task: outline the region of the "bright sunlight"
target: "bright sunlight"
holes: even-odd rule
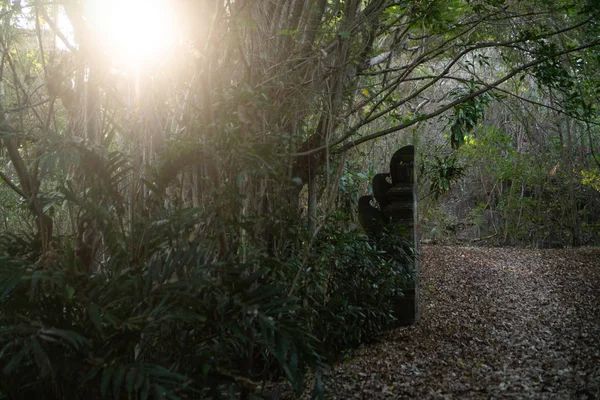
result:
[[[157,62],[177,43],[178,31],[174,11],[167,0],[87,0],[86,5],[86,14],[92,27],[100,36],[101,41],[113,58],[115,64],[124,64],[130,67],[137,67],[143,64]]]

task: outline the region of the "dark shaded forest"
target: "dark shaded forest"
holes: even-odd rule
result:
[[[336,397],[382,393],[389,398],[507,397],[593,398],[598,395],[597,339],[571,345],[539,332],[555,313],[568,326],[551,331],[572,341],[598,336],[598,245],[600,241],[600,5],[599,1],[427,0],[105,0],[0,0],[0,399],[52,399]],[[390,188],[398,186],[392,154],[414,145],[415,219],[409,239],[388,208]],[[372,344],[393,347],[394,379],[373,378],[380,356],[357,358],[366,385],[345,385],[344,364]],[[542,351],[547,364],[532,362],[522,383],[489,353],[516,355],[515,341]],[[421,290],[421,320],[410,328],[398,328],[397,301]],[[439,354],[444,364],[424,363],[444,376],[438,388],[418,376],[420,360]],[[450,336],[463,345],[468,341],[481,357],[462,355],[449,364],[444,345]],[[574,318],[549,296],[547,289],[576,299],[572,308],[585,314]],[[486,292],[490,313],[464,306]],[[528,280],[491,275],[513,264]],[[568,366],[561,357],[571,347],[583,358]],[[476,371],[446,386],[456,370],[468,367]],[[425,347],[415,350],[409,336],[423,336]],[[567,384],[554,382],[561,374],[570,376]],[[414,266],[424,260],[422,278]],[[484,329],[505,326],[501,333]],[[539,369],[550,368],[547,380]]]

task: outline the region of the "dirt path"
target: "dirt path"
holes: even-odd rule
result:
[[[422,249],[421,284],[422,321],[413,327],[397,329],[385,335],[380,342],[358,349],[326,377],[328,398],[343,399],[401,398],[418,399],[600,399],[600,249],[554,250],[467,248],[427,246]]]

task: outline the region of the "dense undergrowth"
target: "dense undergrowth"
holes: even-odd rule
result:
[[[159,222],[143,222],[135,252],[123,244],[130,240],[116,231],[104,232],[106,238],[112,235],[99,268],[93,271],[86,269],[67,238],[57,238],[41,259],[36,239],[3,233],[0,243],[0,372],[0,398],[22,399],[175,398],[249,398],[260,393],[265,381],[285,381],[296,391],[302,390],[304,374],[309,370],[315,371],[336,358],[342,350],[366,341],[393,324],[390,297],[398,294],[406,254],[395,240],[387,237],[376,245],[357,232],[331,221],[314,237],[298,231],[298,241],[287,243],[284,257],[245,246],[243,256],[215,257],[210,241],[188,240],[194,227],[184,223],[198,210],[191,209],[168,216]],[[315,395],[322,391],[318,382]]]

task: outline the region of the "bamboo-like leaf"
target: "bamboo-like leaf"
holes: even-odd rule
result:
[[[145,400],[148,399],[150,392],[151,387],[149,379],[146,377],[144,377],[143,383],[141,389],[140,398],[141,400]]]
[[[161,400],[166,398],[165,395],[166,397],[167,390],[161,386],[159,385],[155,385],[154,388],[154,395],[155,399]]]
[[[70,331],[53,328],[43,328],[40,330],[40,334],[44,334],[51,337],[54,336],[62,339],[69,343],[74,349],[79,350],[81,346],[91,346],[91,340],[73,331]]]
[[[54,152],[52,152],[43,157],[43,160],[41,164],[40,173],[40,178],[45,178],[49,171],[55,171],[58,163],[60,159],[61,154]]]
[[[6,298],[19,284],[22,280],[24,274],[24,270],[19,270],[21,271],[16,271],[12,274],[8,280],[4,281],[4,283],[0,284],[0,290],[1,294],[0,296],[0,300]]]
[[[15,136],[15,132],[10,131],[5,129],[4,127],[0,127],[0,140],[3,140],[8,139],[14,136]]]
[[[50,361],[47,354],[40,344],[39,341],[34,338],[31,341],[31,345],[34,358],[40,370],[40,376],[43,378],[52,372],[51,362]]]
[[[128,374],[128,369],[125,365],[121,365],[115,368],[115,372],[112,378],[112,382],[113,394],[114,399],[121,399],[120,393],[121,395],[121,388],[125,379],[126,374]]]
[[[311,400],[317,399],[324,400],[324,390],[320,372],[316,374],[315,383],[311,396]]]
[[[146,186],[153,192],[156,194],[160,194],[162,191],[155,185],[151,182],[143,178],[141,178],[141,182]]]
[[[102,398],[107,398],[108,394],[108,392],[114,371],[113,367],[109,366],[103,370],[100,389]]]
[[[23,346],[20,350],[10,361],[3,370],[3,374],[9,375],[19,366],[25,357],[30,353],[31,347],[30,341],[26,340],[23,345]]]
[[[135,393],[139,393],[143,388],[144,383],[148,380],[147,379],[145,375],[139,371],[136,371],[134,383],[133,381],[133,390]]]
[[[126,375],[125,381],[125,385],[128,396],[128,398],[131,398],[132,396],[136,391],[135,387],[136,377],[142,374],[139,374],[137,370],[134,368],[130,368]]]
[[[94,303],[90,303],[88,306],[88,314],[90,318],[91,321],[102,337],[104,337],[104,333],[103,329],[102,320],[100,309],[98,305]]]

